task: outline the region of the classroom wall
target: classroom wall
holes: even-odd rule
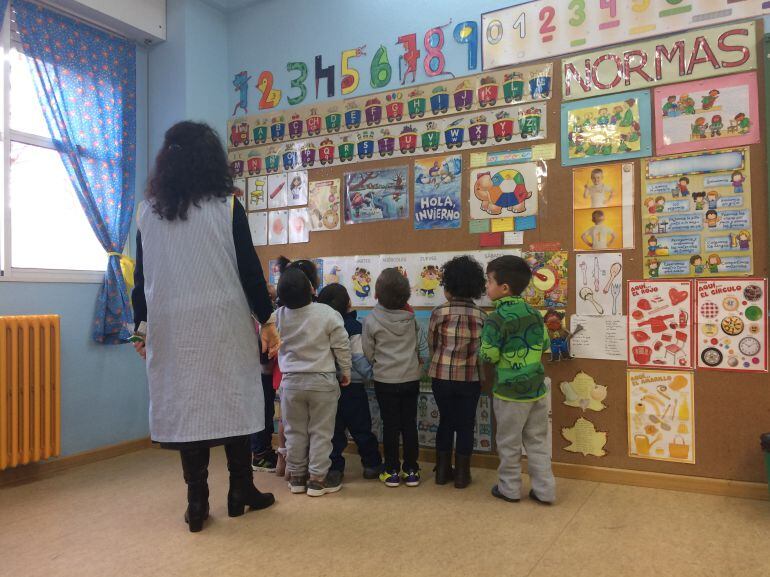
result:
[[[98,345],[91,340],[91,324],[99,284],[0,282],[0,315],[57,314],[61,316],[62,345],[62,456],[149,436],[148,397],[144,365],[129,345]],[[147,172],[146,152],[147,134],[147,49],[137,47],[137,189],[145,181]]]
[[[167,0],[167,41],[152,47],[149,52],[149,153],[151,162],[163,140],[164,132],[176,122],[183,120],[195,120],[207,122],[223,134],[228,114],[227,67],[227,21],[223,13],[197,0]]]
[[[766,480],[758,438],[770,426],[770,392],[767,374],[724,374],[700,370],[695,373],[695,420],[697,460],[694,466],[628,457],[626,362],[577,359],[545,367],[555,384],[572,379],[580,369],[590,373],[609,389],[606,411],[587,415],[600,431],[608,431],[607,456],[596,458],[565,452],[559,428],[573,425],[579,414],[562,404],[563,396],[555,389],[553,404],[554,461],[593,466],[759,482]],[[382,42],[392,47],[398,34],[422,31],[447,20],[478,19],[481,12],[513,2],[442,2],[439,15],[427,9],[427,2],[393,2],[365,11],[349,0],[336,2],[333,15],[322,5],[302,0],[290,3],[270,1],[229,16],[229,50],[230,76],[244,69],[253,75],[266,68],[276,75],[276,85],[286,86],[285,64],[295,58],[312,64],[312,57],[323,50],[325,62],[339,62],[340,51],[366,43],[371,50]],[[464,211],[462,229],[455,231],[414,232],[411,219],[354,226],[343,226],[341,231],[312,235],[309,245],[257,247],[263,263],[283,253],[291,258],[341,255],[478,250],[478,238],[468,234],[468,215]],[[551,240],[570,250],[570,299],[567,314],[575,312],[575,257],[572,248],[571,204],[571,171],[557,160],[548,162],[549,177],[541,199],[537,230],[525,232],[524,245]],[[754,276],[768,276],[767,254],[767,176],[764,140],[767,136],[762,118],[762,144],[751,146],[751,169],[755,267]],[[312,169],[310,179],[340,178],[345,171],[412,163],[400,158],[342,167]],[[641,232],[636,230],[636,249],[623,252],[624,279],[642,279]],[[548,103],[547,142],[560,142],[560,90],[556,90]],[[762,28],[758,26],[758,82],[764,87]],[[641,188],[640,161],[634,162],[637,192]],[[551,60],[556,64],[554,86],[560,86],[559,58]],[[468,195],[468,169],[463,177],[463,194]],[[256,98],[250,96],[250,112],[257,113]],[[518,148],[523,145],[502,145],[488,150]],[[468,166],[470,153],[463,152],[464,167]],[[635,223],[640,223],[640,207],[636,206]],[[363,87],[369,83],[361,66]],[[291,26],[270,25],[290,21]],[[246,35],[258,29],[259,35]],[[417,84],[427,81],[418,77]]]

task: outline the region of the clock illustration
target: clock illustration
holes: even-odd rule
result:
[[[738,347],[741,353],[747,356],[754,356],[758,354],[761,348],[759,340],[753,337],[745,337],[740,340]]]
[[[709,347],[702,351],[701,355],[701,359],[704,364],[710,367],[715,367],[721,364],[723,359],[723,355],[718,349]]]

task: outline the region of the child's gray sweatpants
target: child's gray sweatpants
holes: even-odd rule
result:
[[[296,389],[292,388],[286,389],[282,387],[280,392],[282,416],[286,441],[286,455],[287,469],[290,475],[302,475],[309,474],[314,477],[323,478],[329,470],[331,463],[330,458],[338,401],[340,393],[338,386],[330,391]]]
[[[534,402],[515,402],[494,398],[493,405],[496,422],[496,446],[500,462],[498,470],[498,489],[504,496],[515,499],[521,498],[521,457],[523,444],[527,454],[528,471],[534,493],[541,500],[551,502],[555,500],[555,481],[551,466],[550,447],[548,447],[548,398],[544,397]]]

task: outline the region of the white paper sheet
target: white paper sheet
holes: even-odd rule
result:
[[[267,183],[267,188],[268,192],[267,199],[269,209],[279,208],[283,208],[287,206],[287,176],[284,172],[283,174],[276,174],[268,176]]]
[[[253,244],[256,246],[263,246],[268,244],[268,212],[256,212],[248,214],[248,218]]]
[[[269,213],[269,230],[268,239],[270,245],[288,244],[288,210],[277,210]]]
[[[571,353],[576,357],[598,359],[627,361],[627,318],[623,316],[584,316],[575,314],[570,317],[570,331],[574,333],[578,325],[582,325],[583,329],[573,336],[571,343]]]
[[[306,207],[304,208],[289,209],[288,226],[290,243],[307,243],[309,240],[309,232],[310,228],[308,211]]]

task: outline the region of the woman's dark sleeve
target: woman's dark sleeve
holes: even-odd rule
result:
[[[272,303],[267,288],[260,261],[254,249],[253,243],[246,213],[240,202],[235,199],[233,215],[233,235],[237,264],[242,286],[247,297],[251,310],[261,323],[268,321],[273,311]]]
[[[134,316],[135,330],[137,330],[140,322],[147,321],[147,307],[144,289],[143,264],[143,255],[142,248],[141,233],[137,230],[136,243],[136,262],[134,274],[134,287],[131,298]]]

